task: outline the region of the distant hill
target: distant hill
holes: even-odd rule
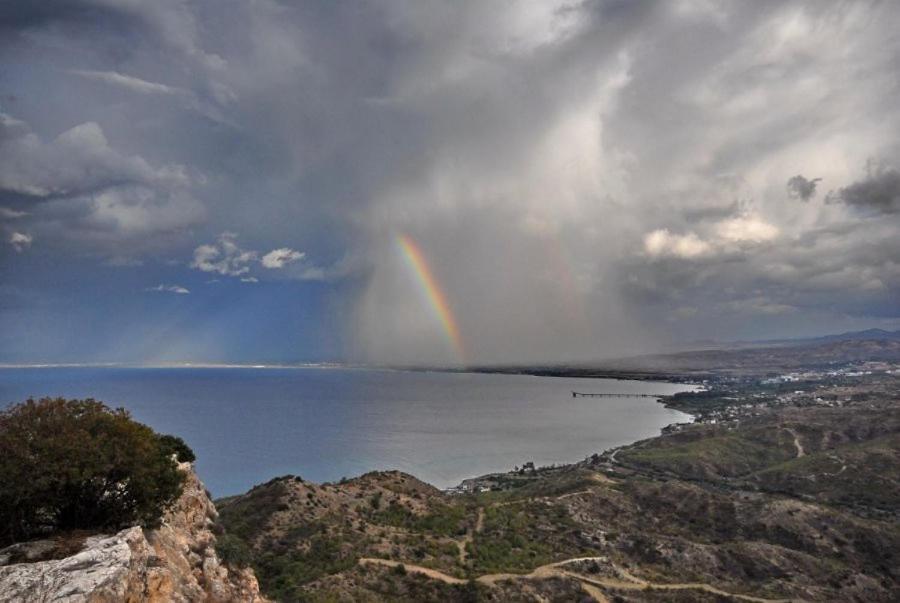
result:
[[[900,331],[894,332],[872,329],[867,331],[834,335],[816,338],[747,343],[723,344],[718,347],[604,360],[593,363],[563,364],[539,366],[519,366],[477,367],[471,370],[484,372],[517,373],[552,376],[629,378],[634,379],[695,377],[714,374],[761,375],[801,369],[820,369],[865,362],[900,363]]]
[[[892,331],[876,328],[857,331],[852,331],[813,337],[808,337],[723,341],[707,339],[703,340],[695,340],[682,343],[670,350],[661,350],[660,353],[674,353],[705,350],[737,349],[757,347],[814,345],[826,343],[849,341],[885,340],[892,341],[900,340],[900,330]]]
[[[808,338],[783,339],[754,341],[749,343],[764,345],[791,345],[814,344],[848,341],[877,340],[900,340],[900,330],[891,331],[875,328],[865,330],[847,332],[816,337]]]
[[[871,361],[878,362],[900,362],[900,337],[896,333],[893,338],[845,338],[805,340],[796,340],[752,346],[680,352],[681,353],[643,356],[606,362],[602,366],[612,369],[684,374],[708,372],[724,372],[738,374],[759,374],[809,368],[823,368],[847,364]]]

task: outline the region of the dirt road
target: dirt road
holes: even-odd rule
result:
[[[579,581],[586,592],[602,603],[608,599],[597,589],[602,588],[625,590],[638,590],[647,588],[661,590],[699,590],[737,600],[755,603],[789,603],[792,599],[770,599],[728,592],[704,583],[661,583],[651,582],[637,577],[623,568],[610,564],[620,578],[598,577],[591,577],[563,569],[566,565],[581,561],[595,561],[609,564],[608,558],[600,557],[577,557],[541,566],[526,574],[513,574],[509,573],[487,574],[475,578],[476,582],[493,587],[497,582],[520,579],[544,579],[557,576],[570,578]],[[416,573],[450,584],[463,584],[468,581],[433,569],[415,565],[405,564],[392,560],[372,558],[361,558],[358,563],[379,565],[393,568],[402,565],[407,572]]]

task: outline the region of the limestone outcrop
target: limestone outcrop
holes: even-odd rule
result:
[[[216,554],[214,528],[218,514],[204,487],[188,463],[181,465],[186,474],[184,490],[180,498],[165,515],[159,528],[150,531],[135,526],[111,535],[97,535],[87,538],[79,552],[61,559],[20,563],[9,562],[46,554],[47,541],[14,546],[0,551],[0,601],[28,603],[49,602],[59,603],[166,602],[263,602],[253,570],[225,567]]]

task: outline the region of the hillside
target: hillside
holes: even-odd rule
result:
[[[248,544],[263,591],[279,600],[448,601],[488,600],[708,601],[743,600],[892,601],[900,598],[900,573],[896,561],[900,551],[900,378],[889,371],[870,377],[818,381],[811,405],[771,403],[746,408],[757,393],[751,389],[717,399],[720,412],[737,412],[735,419],[702,422],[567,466],[489,476],[472,482],[474,492],[450,496],[399,472],[374,473],[340,483],[316,485],[291,476],[270,481],[241,496],[219,501],[224,526]]]

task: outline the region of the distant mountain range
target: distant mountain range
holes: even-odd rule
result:
[[[752,347],[783,346],[796,346],[815,345],[838,342],[878,340],[895,341],[900,340],[900,330],[892,331],[876,328],[866,330],[846,332],[815,337],[730,341],[704,340],[697,340],[682,344],[669,351],[662,353],[673,353],[704,350],[727,349],[738,349]]]
[[[865,330],[848,332],[817,337],[805,338],[762,340],[758,340],[746,343],[767,345],[778,344],[786,344],[790,345],[805,344],[816,344],[846,341],[869,340],[900,340],[900,330],[891,331],[875,328]]]
[[[900,331],[869,329],[864,331],[848,332],[812,338],[734,342],[728,343],[694,342],[693,347],[678,351],[586,362],[547,364],[539,366],[510,365],[469,367],[479,372],[518,373],[553,376],[629,378],[634,379],[667,377],[671,378],[713,373],[739,375],[762,375],[809,368],[825,368],[852,363],[869,362],[900,362]]]

